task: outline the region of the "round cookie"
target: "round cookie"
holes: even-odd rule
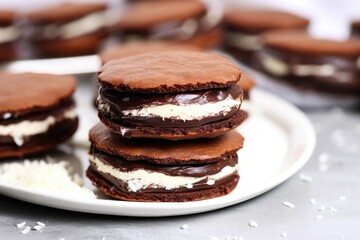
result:
[[[78,119],[75,112],[75,104],[72,95],[76,86],[76,81],[73,77],[44,74],[26,73],[20,74],[0,73],[0,158],[13,157],[22,157],[44,152],[67,140],[73,135],[77,128],[78,124]]]
[[[15,12],[11,11],[0,10],[0,62],[3,61],[8,61],[16,59],[18,56],[16,49],[15,42],[19,39],[20,35],[20,31],[14,22]]]
[[[127,137],[160,138],[174,140],[216,137],[240,125],[246,117],[246,113],[239,109],[242,102],[242,91],[236,83],[240,80],[241,70],[225,57],[216,54],[196,52],[156,52],[110,61],[103,66],[98,75],[100,86],[98,100],[99,117],[101,121],[115,132]]]
[[[358,94],[360,91],[359,70],[360,56],[360,40],[355,38],[351,38],[345,41],[337,41],[313,38],[303,31],[282,31],[273,31],[265,33],[262,38],[264,48],[256,54],[255,60],[258,68],[278,79],[284,80],[290,84],[306,89],[337,94]]]
[[[123,41],[144,40],[162,40],[178,42],[192,45],[206,49],[218,47],[222,40],[223,35],[222,31],[219,27],[222,17],[222,12],[216,8],[211,9],[206,7],[205,4],[197,0],[192,1],[188,0],[175,0],[171,1],[146,1],[130,3],[124,11],[120,18],[112,27],[115,32],[120,33]]]
[[[217,138],[211,139],[191,140],[178,142],[166,141],[157,139],[150,141],[143,139],[127,139],[119,136],[100,123],[90,130],[89,136],[91,144],[90,156],[90,165],[87,171],[87,175],[94,185],[107,195],[119,199],[130,201],[152,201],[173,202],[194,201],[212,198],[227,194],[234,189],[239,179],[237,161],[237,152],[243,145],[243,137],[235,131],[230,132]]]
[[[353,21],[351,27],[351,34],[356,37],[359,37],[360,39],[360,20],[356,21]]]
[[[247,64],[251,64],[254,52],[261,48],[261,44],[260,35],[265,32],[270,30],[289,29],[303,29],[307,28],[309,21],[303,18],[286,12],[273,10],[259,9],[247,9],[231,8],[225,12],[224,20],[225,32],[225,39],[224,44],[225,50],[241,61]]]
[[[46,57],[63,57],[90,54],[97,52],[101,44],[108,37],[108,25],[106,13],[107,7],[105,3],[68,3],[47,8],[31,13],[25,16],[28,26],[30,30],[27,38],[31,44],[35,56]]]
[[[243,91],[244,99],[249,100],[250,98],[250,94],[251,90],[255,87],[256,84],[254,79],[250,76],[248,74],[244,74],[244,72],[241,77],[241,81],[238,82],[238,84]]]

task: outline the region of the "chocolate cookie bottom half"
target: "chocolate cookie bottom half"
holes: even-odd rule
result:
[[[194,165],[161,165],[150,163],[143,161],[128,161],[120,157],[115,156],[93,149],[90,155],[90,166],[87,171],[87,176],[92,182],[97,187],[107,195],[118,199],[130,201],[173,202],[194,201],[207,199],[221,196],[229,193],[235,188],[239,180],[237,158],[236,153],[225,158],[218,162]]]

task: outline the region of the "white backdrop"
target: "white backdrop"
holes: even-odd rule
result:
[[[349,22],[353,19],[360,19],[360,0],[209,0],[215,2],[218,4],[224,4],[225,8],[234,5],[248,7],[255,7],[279,9],[295,13],[308,18],[311,20],[310,31],[311,34],[316,37],[336,39],[345,39],[349,34]],[[59,2],[102,2],[106,1],[112,4],[121,2],[121,0],[0,0],[0,8],[9,8],[26,11],[30,11],[37,8],[56,4]]]

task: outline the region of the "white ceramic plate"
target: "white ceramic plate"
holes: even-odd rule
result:
[[[11,197],[41,205],[63,209],[82,212],[115,215],[151,217],[183,215],[210,211],[239,203],[259,195],[277,186],[298,171],[308,160],[313,151],[315,144],[315,134],[312,124],[304,114],[292,105],[270,94],[260,90],[253,89],[251,103],[244,103],[243,109],[247,110],[250,116],[246,122],[237,129],[245,138],[245,144],[243,149],[239,151],[240,182],[233,192],[225,196],[203,201],[179,203],[152,203],[128,202],[108,199],[100,193],[97,199],[77,198],[67,197],[51,193],[8,184],[0,182],[0,193]],[[71,153],[54,153],[53,158],[58,159],[68,159],[84,178],[86,187],[98,193],[85,178],[83,173],[88,164],[86,149],[77,148]]]

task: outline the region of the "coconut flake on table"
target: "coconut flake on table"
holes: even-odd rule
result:
[[[257,222],[255,220],[251,220],[249,223],[249,226],[255,228],[259,227],[258,226]]]
[[[0,182],[34,189],[62,195],[64,196],[86,198],[96,198],[95,194],[90,190],[82,186],[82,183],[78,182],[81,180],[78,175],[71,177],[68,168],[68,163],[64,161],[56,162],[41,160],[26,160],[22,162],[5,163],[0,165]]]
[[[286,201],[285,200],[282,204],[282,205],[292,209],[296,207],[295,206],[293,203]]]
[[[300,173],[299,177],[301,181],[306,182],[312,182],[313,180],[314,179],[310,176],[304,173]]]

